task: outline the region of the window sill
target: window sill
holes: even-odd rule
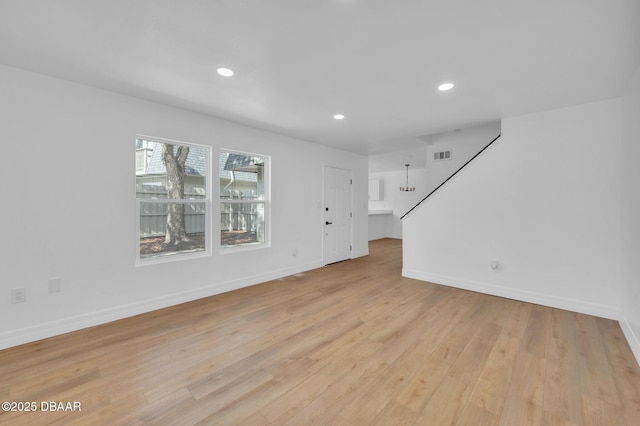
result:
[[[178,253],[164,254],[152,256],[141,258],[137,258],[135,264],[136,267],[141,266],[145,266],[166,263],[180,261],[188,261],[186,260],[201,258],[206,257],[210,257],[213,253],[209,250],[198,250],[198,251]]]
[[[220,247],[219,253],[223,255],[226,254],[234,253],[251,251],[269,248],[271,244],[265,243],[249,243],[247,244],[238,245],[230,246],[224,246]]]

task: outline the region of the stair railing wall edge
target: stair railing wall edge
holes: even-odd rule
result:
[[[496,141],[501,137],[501,133],[490,142],[471,158],[459,168],[439,185],[421,200],[414,206],[399,218],[402,220],[428,199],[434,193],[443,186],[457,174],[469,164],[477,157],[488,148]]]

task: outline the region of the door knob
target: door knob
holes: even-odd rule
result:
[[[332,224],[332,222],[326,221],[325,224],[328,225]]]

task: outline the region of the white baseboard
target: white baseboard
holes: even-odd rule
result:
[[[640,365],[640,336],[636,335],[632,327],[623,314],[620,314],[619,324],[636,360],[639,367]]]
[[[479,282],[447,276],[426,273],[409,269],[402,269],[402,276],[415,279],[453,287],[512,299],[595,316],[618,321],[637,363],[640,367],[640,337],[636,334],[628,321],[619,309],[610,306],[597,304],[539,293],[507,288]]]
[[[315,262],[295,267],[253,276],[147,300],[66,318],[42,324],[9,331],[0,334],[0,350],[110,322],[144,313],[238,289],[322,267],[322,262]],[[505,288],[489,284],[403,269],[402,275],[406,277],[522,301],[583,313],[600,317],[618,320],[636,360],[640,366],[640,340],[626,319],[619,311],[607,306],[530,292]],[[354,258],[368,255],[368,249],[353,253]]]
[[[144,313],[238,289],[322,267],[322,262],[314,262],[303,265],[221,283],[142,301],[61,319],[49,322],[0,333],[0,350],[78,330],[99,325]]]
[[[497,296],[551,307],[595,316],[610,319],[618,320],[620,315],[619,309],[613,307],[599,304],[545,294],[503,287],[491,284],[473,281],[454,277],[435,274],[431,274],[408,269],[402,269],[402,276],[406,277],[448,286]]]

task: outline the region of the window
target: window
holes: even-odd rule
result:
[[[136,195],[137,217],[136,237],[137,253],[136,264],[154,263],[210,255],[210,221],[211,198],[210,192],[211,148],[188,143],[139,137],[136,141]]]
[[[220,213],[221,246],[224,250],[234,247],[263,247],[268,245],[269,190],[268,178],[269,174],[269,157],[255,154],[243,153],[221,150],[219,156]]]

